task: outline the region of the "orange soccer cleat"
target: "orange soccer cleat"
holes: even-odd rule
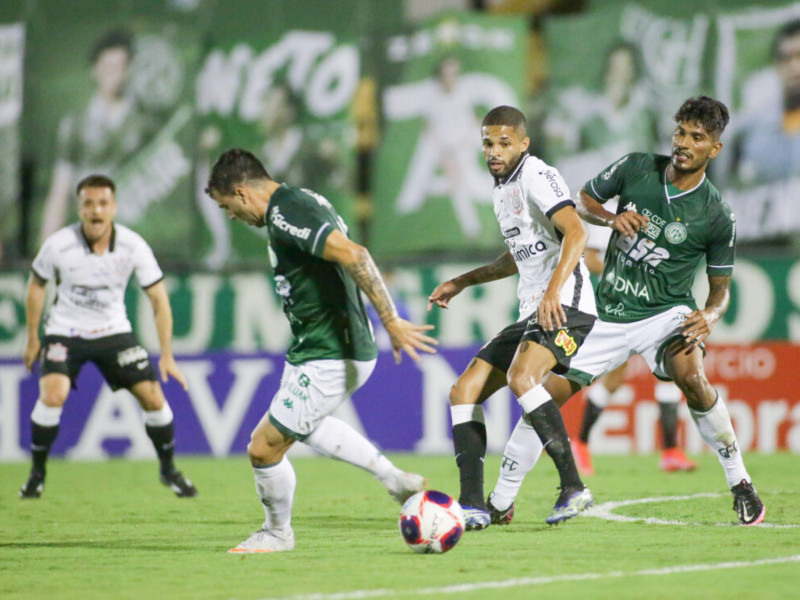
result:
[[[697,463],[688,458],[681,449],[675,447],[662,450],[660,465],[661,470],[666,472],[687,471],[694,471],[697,467]]]

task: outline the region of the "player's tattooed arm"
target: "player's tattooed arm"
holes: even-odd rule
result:
[[[731,276],[716,276],[708,275],[709,293],[704,309],[692,311],[687,316],[683,324],[683,335],[685,340],[691,344],[698,344],[706,339],[710,334],[713,327],[726,311],[730,302],[730,290]]]
[[[326,239],[322,257],[326,260],[338,263],[352,278],[370,300],[390,337],[396,362],[400,362],[402,350],[415,360],[419,360],[418,351],[435,353],[434,347],[438,342],[425,333],[434,327],[430,325],[416,325],[400,317],[382,276],[366,248],[352,241],[336,229]]]
[[[518,272],[517,265],[509,250],[490,263],[475,269],[438,285],[430,295],[428,299],[428,311],[435,304],[442,308],[448,308],[449,301],[467,287],[506,278]]]

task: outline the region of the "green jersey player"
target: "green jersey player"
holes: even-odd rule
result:
[[[418,360],[417,351],[433,352],[436,341],[425,334],[432,326],[417,326],[399,317],[384,282],[367,249],[347,238],[347,227],[326,199],[313,192],[274,182],[254,155],[238,148],[224,152],[213,167],[206,190],[229,217],[256,227],[266,227],[269,235],[269,254],[277,293],[281,296],[293,335],[279,388],[267,412],[252,433],[248,451],[255,476],[257,493],[267,516],[261,529],[230,551],[236,553],[258,553],[293,550],[295,542],[290,520],[296,479],[293,467],[285,455],[295,441],[302,441],[323,454],[359,466],[376,476],[399,503],[424,487],[424,477],[399,470],[374,445],[346,423],[328,415],[365,383],[372,371],[377,357],[374,338],[358,289],[362,290],[372,303],[388,333],[398,362],[402,350]]]
[[[687,399],[690,412],[702,438],[718,456],[734,499],[734,508],[742,525],[754,525],[763,521],[765,509],[750,481],[725,403],[710,384],[704,372],[702,344],[729,305],[735,242],[735,217],[706,176],[706,168],[722,149],[720,137],[729,120],[727,108],[719,101],[703,96],[686,100],[676,114],[671,156],[631,154],[620,159],[584,186],[578,206],[581,216],[591,223],[614,228],[596,298],[599,318],[570,363],[569,380],[551,376],[546,387],[560,405],[582,386],[622,364],[631,354],[641,354],[657,378],[674,381]],[[705,259],[710,291],[704,307],[698,310],[690,291],[696,267]],[[499,509],[512,502],[520,482],[518,477],[509,484],[502,473],[491,502]],[[603,209],[603,203],[618,195],[620,200],[616,214]],[[510,440],[506,451],[517,453],[521,442]],[[519,467],[531,468],[531,461],[524,459]]]

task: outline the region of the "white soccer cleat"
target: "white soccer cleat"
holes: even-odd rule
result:
[[[572,518],[593,505],[593,497],[588,487],[581,490],[572,490],[574,491],[562,490],[562,491],[551,513],[546,519],[547,524],[554,525]]]
[[[427,482],[424,476],[413,473],[400,471],[386,483],[387,490],[394,500],[402,505],[409,497],[418,492],[424,490]]]
[[[247,539],[235,547],[228,550],[228,553],[264,553],[290,551],[294,549],[295,543],[294,535],[292,530],[290,530],[288,536],[284,538],[278,537],[268,531],[265,526]]]

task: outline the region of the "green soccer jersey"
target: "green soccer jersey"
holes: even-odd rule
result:
[[[697,308],[691,290],[695,273],[701,258],[705,257],[707,274],[723,276],[732,275],[735,247],[735,217],[728,205],[723,202],[717,189],[705,177],[693,190],[681,191],[670,185],[665,176],[670,156],[634,153],[623,157],[585,185],[585,193],[602,203],[619,195],[618,213],[631,209],[650,218],[647,228],[632,239],[615,231],[611,237],[605,259],[603,274],[596,292],[598,315],[603,320],[615,322],[629,322],[641,320],[682,304]]]
[[[294,365],[321,359],[342,359],[371,360],[378,356],[371,326],[356,283],[338,264],[322,259],[322,253],[328,236],[336,229],[347,235],[347,227],[328,201],[317,193],[283,184],[275,192],[270,200],[265,218],[269,237],[269,254],[277,293],[282,297],[284,311],[290,323],[293,334],[286,361]]]

